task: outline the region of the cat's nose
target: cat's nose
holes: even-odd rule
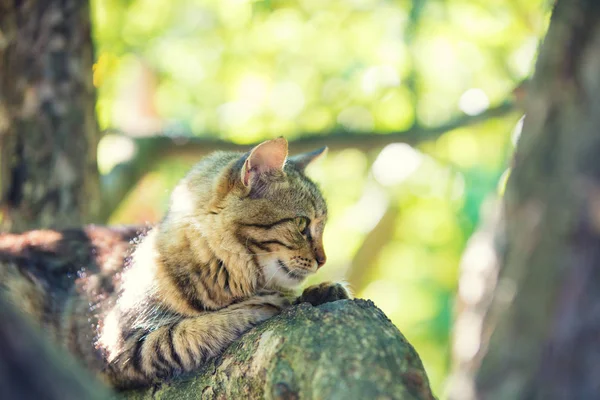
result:
[[[317,269],[323,266],[325,263],[327,259],[324,248],[322,240],[322,236],[318,235],[315,239],[313,245],[313,251],[314,257],[317,262]]]
[[[321,251],[317,251],[315,255],[315,258],[317,262],[317,269],[323,266],[326,262],[327,258],[324,251],[322,249]]]

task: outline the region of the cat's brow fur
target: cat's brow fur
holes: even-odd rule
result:
[[[210,358],[218,355],[234,340],[251,327],[278,313],[290,304],[292,290],[325,262],[322,235],[327,216],[326,204],[317,186],[304,175],[304,169],[322,150],[287,159],[287,143],[283,138],[263,143],[246,154],[218,152],[207,157],[194,167],[173,191],[170,207],[164,219],[149,232],[99,227],[61,231],[34,231],[23,234],[0,234],[0,292],[41,325],[49,336],[66,347],[107,382],[118,389],[145,385],[197,368]],[[306,291],[296,302],[306,300],[317,303],[350,297],[342,286],[325,284]],[[129,258],[130,241],[137,237],[139,243]]]

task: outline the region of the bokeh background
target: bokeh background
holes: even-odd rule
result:
[[[295,141],[320,145],[335,141],[336,145],[324,161],[310,168],[309,174],[319,183],[329,203],[330,216],[324,239],[329,261],[315,279],[346,279],[359,297],[371,298],[407,337],[421,355],[435,393],[442,394],[451,363],[451,338],[461,257],[468,239],[477,228],[483,204],[501,194],[522,117],[519,102],[534,65],[537,47],[548,25],[550,6],[546,0],[308,0],[286,1],[214,0],[92,0],[92,18],[95,47],[94,83],[98,92],[97,112],[101,129],[107,132],[99,146],[98,159],[101,171],[107,178],[119,163],[137,163],[145,172],[110,216],[110,223],[154,223],[164,214],[171,188],[202,155],[202,142],[209,149],[219,143],[248,144],[283,135],[289,140],[292,154]],[[194,147],[165,148],[164,157],[138,158],[140,139],[153,136],[193,138]]]

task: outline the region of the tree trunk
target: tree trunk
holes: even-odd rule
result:
[[[541,49],[526,105],[526,119],[515,157],[515,166],[508,184],[505,198],[506,248],[501,255],[502,264],[484,324],[480,366],[475,377],[476,396],[485,399],[585,399],[600,398],[600,340],[600,204],[600,3],[595,0],[558,0],[553,14],[548,34]]]
[[[93,53],[90,31],[89,7],[87,1],[71,0],[26,0],[22,1],[0,0],[0,230],[20,231],[41,227],[67,227],[93,221],[99,209],[99,193],[96,151],[99,134],[95,117],[95,99],[92,78]]]
[[[145,390],[126,393],[125,398],[130,400],[158,398],[163,399],[315,399],[341,400],[358,399],[412,399],[433,400],[427,377],[417,353],[398,330],[372,302],[361,300],[343,300],[315,307],[305,304],[294,307],[250,331],[226,350],[224,354],[211,362],[197,374],[175,382]]]
[[[99,134],[95,118],[95,101],[92,79],[93,56],[90,29],[89,7],[86,1],[72,0],[0,0],[0,231],[22,231],[36,227],[65,227],[93,220],[98,208],[99,194],[96,150]],[[82,370],[68,355],[57,351],[11,307],[4,297],[0,298],[0,399],[92,399],[109,398],[110,394]]]

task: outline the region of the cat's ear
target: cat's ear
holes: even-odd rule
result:
[[[241,181],[245,187],[249,187],[254,177],[266,173],[277,171],[283,171],[284,166],[288,155],[288,144],[285,138],[282,137],[266,141],[254,147],[250,152],[243,165],[241,172]]]
[[[308,165],[317,160],[320,159],[326,155],[328,151],[328,147],[326,145],[325,147],[315,150],[311,152],[299,154],[294,156],[290,157],[290,161],[294,163],[301,171],[304,171]]]

